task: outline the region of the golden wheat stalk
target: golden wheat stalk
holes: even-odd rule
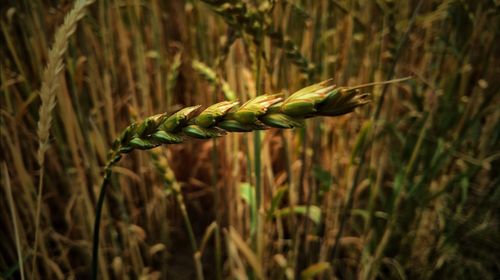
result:
[[[86,8],[95,0],[77,0],[72,9],[66,16],[63,23],[57,30],[52,48],[49,51],[47,65],[44,70],[42,76],[42,84],[39,93],[41,100],[41,105],[39,111],[39,120],[37,126],[37,132],[39,143],[37,154],[37,161],[40,166],[40,174],[37,198],[37,203],[35,227],[35,238],[33,252],[32,278],[34,277],[36,266],[36,256],[39,230],[38,228],[40,217],[41,199],[43,188],[43,184],[44,162],[45,154],[49,146],[49,138],[52,121],[52,112],[56,104],[56,92],[59,86],[59,75],[64,68],[63,59],[67,49],[70,36],[75,32],[78,21],[84,17]]]

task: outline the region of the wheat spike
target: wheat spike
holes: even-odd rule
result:
[[[41,166],[44,161],[44,155],[48,147],[48,141],[52,119],[52,111],[56,104],[56,91],[59,85],[58,78],[59,73],[64,69],[63,58],[68,46],[69,37],[75,32],[77,23],[85,14],[85,8],[95,0],[77,0],[74,5],[73,9],[66,15],[64,22],[59,28],[56,33],[54,43],[49,52],[47,65],[42,74],[42,84],[39,93],[41,100],[41,105],[39,111],[39,117],[37,134],[39,139],[39,148],[37,154],[37,161]]]
[[[229,132],[247,132],[267,129],[272,127],[286,129],[302,126],[305,119],[322,116],[339,116],[352,112],[357,108],[370,102],[368,93],[361,93],[360,89],[372,86],[401,82],[412,78],[406,77],[387,81],[364,84],[352,87],[337,87],[331,79],[300,89],[284,100],[282,94],[271,94],[258,96],[239,106],[237,101],[223,101],[210,106],[202,111],[200,105],[185,108],[171,115],[164,113],[149,117],[140,122],[134,123],[127,127],[113,143],[109,156],[108,168],[120,159],[122,154],[131,152],[136,149],[147,150],[165,144],[176,144],[181,143],[187,138],[208,139],[222,136]]]
[[[71,11],[66,15],[63,23],[56,32],[54,42],[52,47],[49,51],[47,64],[42,74],[42,84],[39,93],[41,100],[41,105],[39,111],[39,120],[37,124],[37,132],[39,144],[37,152],[37,161],[40,166],[40,174],[37,197],[35,229],[35,236],[33,254],[32,277],[34,277],[36,268],[36,255],[38,242],[41,200],[43,189],[43,179],[45,154],[49,146],[48,142],[52,120],[52,112],[56,104],[56,92],[59,86],[59,75],[64,68],[63,58],[68,46],[68,41],[71,35],[75,32],[78,21],[84,17],[86,8],[95,0],[77,0],[74,5]]]
[[[279,94],[263,95],[252,99],[238,107],[238,102],[230,101],[224,101],[210,106],[204,110],[200,110],[200,106],[187,107],[171,115],[166,113],[149,117],[142,121],[131,125],[125,129],[114,143],[110,155],[110,165],[119,160],[122,154],[136,149],[145,150],[153,148],[163,144],[174,144],[183,142],[187,138],[208,139],[218,137],[230,132],[247,132],[266,129],[271,127],[280,128],[293,128],[302,126],[305,119],[320,116],[337,116],[351,112],[356,108],[369,102],[368,94],[361,94],[358,88],[336,87],[331,79],[299,90],[285,99]]]
[[[171,115],[164,113],[149,117],[140,122],[134,123],[127,127],[114,142],[109,154],[104,176],[96,208],[96,217],[94,227],[92,270],[92,279],[97,279],[100,219],[111,172],[111,166],[120,160],[123,153],[128,153],[136,149],[143,150],[151,149],[164,144],[174,144],[181,143],[187,138],[209,139],[221,136],[229,132],[246,132],[265,129],[272,127],[285,129],[303,126],[304,119],[321,116],[337,116],[352,112],[355,108],[369,103],[369,94],[359,92],[361,88],[382,84],[399,82],[410,78],[405,78],[378,83],[365,84],[355,87],[336,87],[331,79],[312,85],[297,91],[284,100],[281,94],[260,95],[239,106],[239,102],[233,101],[222,101],[201,111],[199,105],[185,108]]]

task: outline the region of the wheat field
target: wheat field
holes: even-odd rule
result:
[[[383,0],[185,0],[171,1],[147,0],[6,0],[0,7],[0,140],[0,279],[437,279],[498,279],[500,272],[500,5],[497,0],[417,0],[405,1]],[[361,87],[351,103],[317,117],[325,101],[307,95],[295,103],[289,100],[295,92],[322,81],[327,90]],[[177,113],[191,119],[167,141],[142,142],[146,124]],[[250,100],[263,101],[242,114],[236,112]],[[223,122],[230,131],[243,131],[224,135],[217,127]],[[201,110],[223,101],[211,109],[216,121]],[[253,122],[244,121],[250,112]],[[105,196],[99,196],[105,184]]]

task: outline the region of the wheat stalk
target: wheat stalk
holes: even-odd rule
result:
[[[32,275],[34,278],[36,266],[36,254],[37,250],[41,202],[43,187],[44,162],[45,154],[48,149],[49,145],[48,141],[53,117],[52,112],[56,104],[56,92],[59,86],[59,75],[64,68],[63,58],[68,46],[68,42],[71,35],[75,32],[78,21],[84,17],[86,8],[95,0],[77,0],[72,9],[66,16],[63,23],[56,32],[54,42],[52,47],[49,51],[47,65],[44,70],[42,76],[42,84],[39,93],[41,100],[41,105],[39,111],[39,120],[37,124],[37,132],[39,143],[37,154],[37,161],[40,166],[40,175],[38,189],[35,228],[35,238],[33,252],[34,256],[33,260]]]
[[[1,167],[2,169],[0,174],[2,174],[3,182],[6,189],[7,199],[11,213],[15,239],[16,248],[18,257],[19,271],[21,279],[23,280],[25,279],[23,259],[21,243],[19,238],[19,234],[18,225],[19,221],[16,213],[16,209],[12,192],[12,186],[11,188],[10,178],[7,166],[5,162],[2,162]]]

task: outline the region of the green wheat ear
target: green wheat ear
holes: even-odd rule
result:
[[[198,106],[187,107],[171,115],[161,114],[149,117],[140,122],[132,124],[123,131],[121,135],[114,143],[111,153],[111,160],[119,155],[136,149],[145,150],[165,144],[175,144],[183,142],[187,138],[209,139],[222,136],[229,132],[247,132],[274,127],[284,129],[299,127],[303,126],[305,119],[320,116],[337,116],[351,112],[356,108],[369,102],[369,95],[360,93],[359,88],[337,87],[333,84],[334,80],[330,79],[301,89],[284,99],[282,94],[273,94],[257,96],[238,107],[239,102],[231,101],[224,101],[210,106],[203,110]]]
[[[288,129],[303,126],[305,119],[320,116],[338,116],[352,112],[356,108],[369,103],[369,94],[360,92],[359,88],[380,84],[399,82],[408,78],[379,83],[367,84],[355,87],[336,87],[331,79],[300,89],[284,100],[282,94],[273,94],[257,96],[238,107],[239,102],[231,101],[224,101],[210,106],[203,110],[199,110],[201,106],[193,106],[182,109],[170,115],[165,113],[149,117],[140,122],[134,123],[127,127],[114,142],[105,169],[105,174],[96,208],[96,218],[94,228],[92,273],[94,280],[97,275],[97,262],[100,218],[106,190],[111,172],[111,166],[120,160],[123,153],[127,153],[137,149],[146,150],[165,144],[176,144],[181,143],[187,138],[209,139],[219,137],[229,132],[248,132],[272,128]]]
[[[222,136],[229,132],[246,132],[267,129],[271,127],[285,129],[294,128],[303,126],[305,119],[322,116],[338,116],[352,112],[357,108],[370,102],[370,95],[366,93],[361,93],[360,89],[370,86],[400,82],[410,78],[410,77],[383,82],[373,83],[352,87],[337,87],[331,79],[300,89],[284,99],[282,94],[272,94],[257,96],[238,107],[239,102],[233,101],[223,101],[201,110],[199,105],[185,108],[171,115],[165,113],[149,117],[140,122],[132,124],[124,130],[114,143],[111,151],[109,161],[113,163],[120,159],[121,154],[130,152],[136,149],[145,150],[165,144],[176,144],[181,143],[187,138],[209,139]]]

